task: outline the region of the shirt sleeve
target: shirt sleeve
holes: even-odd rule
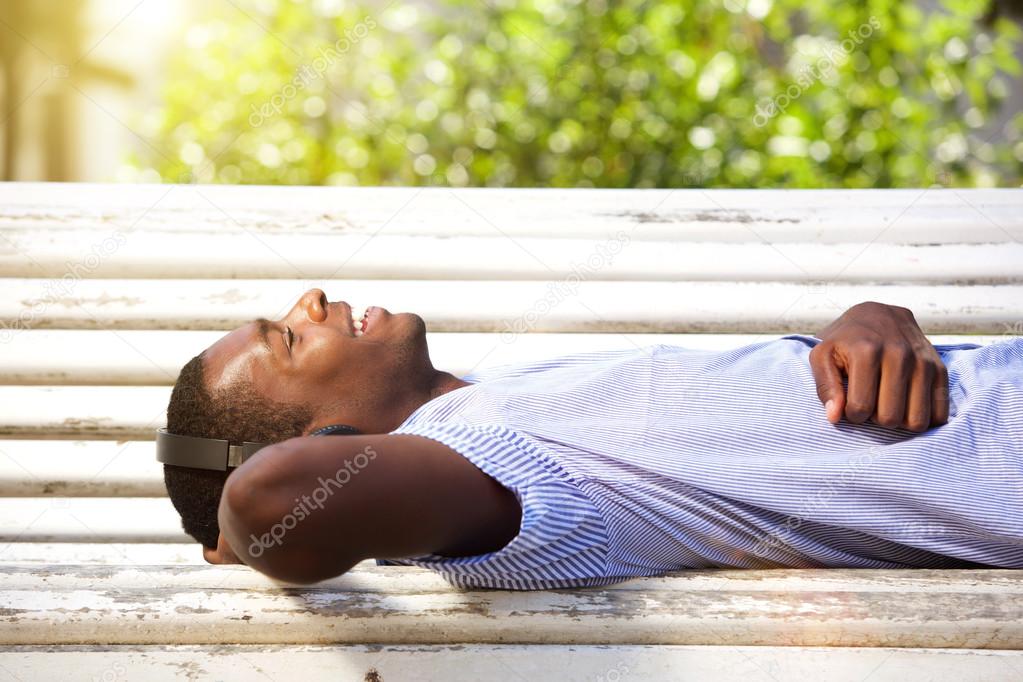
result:
[[[514,493],[522,508],[519,532],[506,546],[494,552],[464,557],[446,557],[434,554],[403,558],[379,559],[379,565],[413,565],[433,569],[456,587],[530,590],[608,584],[623,579],[606,577],[608,538],[603,516],[577,483],[531,440],[503,425],[468,425],[457,422],[410,424],[391,433],[424,436],[445,444]]]
[[[970,350],[984,347],[980,344],[972,343],[962,343],[958,344],[933,344],[935,349],[939,353],[956,350]],[[822,342],[822,340],[814,336],[795,334],[782,337],[784,339],[798,340],[812,348]]]
[[[812,348],[821,343],[823,341],[819,338],[811,335],[792,334],[781,337],[782,339],[797,340]]]

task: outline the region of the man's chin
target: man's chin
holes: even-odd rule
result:
[[[400,324],[401,333],[401,337],[404,344],[412,348],[420,349],[422,354],[428,357],[427,328],[425,321],[421,316],[415,313],[401,313],[395,315],[393,321]]]
[[[393,314],[388,313],[386,317],[376,320],[376,325],[370,326],[367,330],[359,339],[414,347],[426,345],[426,324],[424,319],[418,314],[407,312]]]
[[[400,329],[402,336],[421,336],[425,338],[426,326],[424,319],[418,314],[410,312],[392,313],[388,320],[389,326]]]

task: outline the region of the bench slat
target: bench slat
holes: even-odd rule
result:
[[[116,230],[163,230],[185,234],[207,234],[235,228],[263,236],[277,231],[296,235],[323,234],[478,236],[548,237],[552,235],[605,240],[621,229],[633,229],[645,239],[738,243],[765,240],[776,244],[806,241],[911,244],[1000,242],[1008,235],[1023,240],[1023,202],[1017,189],[754,190],[704,189],[495,189],[284,187],[258,187],[17,183],[0,186],[0,231],[61,229],[93,230],[107,237]]]
[[[433,332],[499,332],[509,340],[522,331],[563,332],[777,333],[815,329],[830,322],[850,306],[868,299],[909,307],[928,333],[1014,334],[1023,319],[1023,285],[977,286],[935,285],[876,286],[833,284],[666,282],[539,282],[479,281],[469,287],[455,281],[336,281],[332,282],[237,280],[79,280],[65,296],[49,280],[0,278],[0,339],[5,342],[25,329],[232,329],[259,316],[278,317],[311,285],[321,284],[331,298],[343,298],[356,306],[379,305],[394,311],[413,311],[421,315]]]
[[[229,224],[227,228],[188,238],[176,233],[132,234],[121,244],[113,240],[102,256],[76,263],[68,254],[91,254],[93,244],[102,244],[107,235],[77,231],[4,231],[4,237],[14,248],[0,254],[0,276],[61,278],[69,273],[82,278],[331,279],[341,276],[354,279],[504,280],[555,280],[578,276],[589,280],[638,281],[770,281],[803,282],[837,279],[843,282],[994,283],[1023,281],[1023,245],[1002,234],[1002,240],[981,244],[768,244],[750,230],[748,243],[640,241],[629,228],[607,241],[522,237],[510,239],[496,231],[486,237],[359,235],[304,235],[298,240],[293,233],[266,234],[256,238]],[[196,239],[201,239],[202,249],[195,249]]]
[[[188,543],[135,543],[113,542],[12,542],[0,547],[0,560],[6,565],[17,563],[34,564],[64,564],[165,565],[180,564],[207,565],[198,544],[188,538]]]
[[[225,570],[231,574],[229,584],[237,589],[273,591],[285,584],[243,567],[212,566],[206,563],[197,544],[191,541],[187,543],[55,543],[17,542],[9,544],[0,554],[5,564],[12,568],[4,578],[6,588],[29,588],[44,574],[54,587],[69,590],[85,589],[100,576],[121,581],[127,586],[174,587],[184,579],[194,588],[225,586]],[[953,589],[961,593],[996,594],[1014,598],[1022,589],[1015,571],[1008,570],[959,570],[913,569],[902,570],[830,569],[825,571],[809,569],[773,569],[768,571],[736,570],[688,570],[656,577],[636,579],[614,586],[614,590],[678,589],[712,591],[726,585],[735,590],[777,592],[806,590],[809,580],[816,590],[834,592],[924,592]],[[317,584],[317,588],[369,592],[394,590],[393,581],[399,576],[404,591],[418,592],[445,589],[447,584],[433,571],[413,567],[377,566],[371,559],[359,563],[346,574]],[[69,570],[55,573],[39,564],[74,564]],[[192,566],[182,572],[163,565],[178,564]],[[147,566],[145,576],[137,573],[140,566]],[[21,565],[15,572],[13,564]]]
[[[547,680],[556,669],[559,682],[617,682],[631,679],[658,682],[740,682],[826,678],[830,682],[861,682],[871,676],[908,682],[948,679],[969,682],[1011,679],[1023,668],[1023,652],[988,650],[742,646],[710,647],[675,645],[648,646],[552,645],[432,645],[238,646],[154,645],[98,646],[21,646],[0,648],[0,666],[18,679],[121,679],[118,674],[146,680],[179,680],[184,670],[197,678],[229,681],[254,679],[288,680],[300,669],[305,682],[442,679],[449,682],[488,680]]]
[[[0,578],[7,618],[0,622],[0,644],[214,644],[227,643],[306,644],[349,643],[401,644],[534,643],[633,645],[639,644],[921,647],[1004,649],[1023,649],[1023,578],[1018,571],[918,571],[920,579],[931,579],[926,590],[890,589],[906,571],[806,570],[764,571],[699,571],[596,589],[517,593],[505,591],[458,591],[421,584],[440,580],[420,569],[375,566],[315,586],[280,589],[246,567],[129,567],[114,575],[107,566],[7,566]],[[59,611],[61,628],[51,625]],[[364,577],[376,573],[375,585]]]
[[[128,543],[185,543],[193,541],[182,530],[179,516],[168,498],[105,498],[99,497],[71,498],[63,497],[23,498],[0,498],[0,542],[7,543],[29,542],[60,542],[91,543],[105,542]]]
[[[44,496],[93,497],[166,497],[166,491],[163,481],[163,466],[155,461],[155,443],[151,441],[78,441],[0,440],[0,497],[40,497]]]
[[[169,386],[0,386],[0,439],[79,439],[150,440],[155,439],[154,431],[166,423],[166,409],[171,390]]]
[[[617,593],[641,595],[653,591],[693,594],[711,593],[724,589],[736,592],[761,594],[826,592],[832,594],[877,593],[951,593],[977,596],[992,595],[1011,598],[1023,591],[1023,580],[1018,571],[1003,569],[722,569],[686,570],[655,577],[632,579],[610,587],[551,592],[562,596],[607,590]],[[114,579],[127,589],[187,587],[193,589],[227,588],[269,594],[279,593],[282,587],[307,589],[271,579],[245,566],[215,566],[202,562],[174,567],[150,566],[132,556],[132,544],[123,544],[129,548],[121,565],[69,564],[67,570],[55,571],[56,562],[49,566],[23,563],[9,568],[3,575],[3,589],[29,590],[43,578],[54,589],[72,591],[88,589],[100,578]],[[345,574],[308,587],[314,592],[387,593],[397,598],[431,592],[450,592],[450,586],[435,572],[424,568],[395,566],[377,566],[371,561],[362,561]],[[523,596],[524,592],[503,591]]]
[[[224,331],[104,330],[27,330],[14,335],[0,357],[0,384],[22,385],[169,385],[174,381],[181,366],[196,354],[222,337]],[[645,334],[622,333],[602,334],[568,333],[522,334],[509,344],[496,333],[431,333],[427,339],[434,366],[461,376],[479,367],[542,359],[566,354],[667,344],[696,349],[723,350],[775,338],[765,334]],[[930,340],[935,344],[990,343],[1004,340],[1004,336],[933,335]]]

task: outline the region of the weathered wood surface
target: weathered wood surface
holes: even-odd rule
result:
[[[244,567],[153,566],[71,566],[59,565],[4,566],[0,578],[5,608],[0,624],[1,644],[495,644],[531,644],[837,646],[1023,649],[1023,573],[997,570],[939,571],[829,570],[695,571],[639,580],[605,588],[530,592],[452,590],[431,572],[422,569],[362,566],[339,578],[303,588],[280,585]]]
[[[425,236],[346,234],[302,234],[282,232],[254,235],[236,227],[196,234],[189,240],[180,232],[121,233],[106,249],[93,249],[110,237],[100,232],[65,230],[4,231],[11,248],[0,254],[0,270],[12,277],[60,278],[68,274],[94,278],[219,278],[310,279],[559,280],[575,274],[591,280],[634,281],[831,281],[858,282],[901,281],[974,284],[1023,281],[1023,245],[1004,234],[997,241],[975,244],[766,243],[754,229],[747,232],[747,243],[647,241],[636,236],[642,226],[623,223],[620,230],[603,241],[559,237],[512,237],[495,229],[490,236]]]
[[[0,647],[0,667],[19,680],[36,679],[43,670],[52,679],[118,680],[123,679],[165,680],[204,679],[232,681],[259,679],[282,682],[294,679],[298,670],[304,682],[400,682],[435,681],[454,682],[556,680],[560,682],[623,682],[630,679],[657,682],[778,682],[786,680],[826,680],[830,682],[863,682],[868,679],[919,682],[953,679],[959,682],[1000,682],[1023,677],[1023,652],[987,650],[736,646],[709,647],[677,645],[642,646],[562,645],[414,645],[232,645],[14,646]]]
[[[494,236],[498,231],[517,237],[608,239],[624,226],[639,225],[646,239],[742,243],[751,241],[910,244],[961,243],[981,244],[1023,238],[1020,190],[1016,189],[799,190],[647,190],[371,188],[184,186],[19,183],[0,185],[0,230],[8,234],[46,230],[161,232],[192,235],[229,230],[249,231],[260,236],[277,232],[293,234],[339,234],[428,235],[449,237]]]
[[[30,330],[16,333],[0,355],[0,384],[13,385],[171,385],[185,362],[223,336],[225,331],[104,330]],[[431,357],[435,366],[461,376],[480,367],[535,360],[566,354],[667,344],[696,349],[723,350],[775,338],[766,334],[647,334],[626,332],[606,334],[567,333],[523,334],[510,339],[494,333],[438,333],[427,334]],[[1004,340],[1007,335],[931,335],[931,342],[938,344],[974,343],[986,344]]]
[[[394,312],[412,311],[421,315],[433,332],[542,332],[775,333],[813,330],[831,322],[849,307],[864,300],[878,300],[912,309],[924,330],[930,333],[967,333],[1002,334],[1015,330],[1023,318],[1023,284],[993,286],[816,284],[725,282],[479,281],[470,286],[458,281],[387,280],[347,280],[330,283],[302,280],[78,280],[66,294],[47,279],[0,279],[0,329],[5,341],[27,329],[232,329],[258,316],[279,317],[311,286],[321,285],[331,298],[342,298],[355,306],[380,305]]]

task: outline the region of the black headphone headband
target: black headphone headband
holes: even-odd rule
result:
[[[202,469],[222,471],[237,467],[269,443],[249,442],[234,445],[227,440],[179,435],[168,432],[166,428],[158,428],[156,434],[156,460],[165,464]],[[320,428],[309,434],[313,436],[334,435],[355,435],[361,432],[353,427],[341,424],[337,424]]]
[[[308,435],[312,436],[333,435],[357,435],[361,433],[358,429],[344,424],[335,424],[319,428]]]

